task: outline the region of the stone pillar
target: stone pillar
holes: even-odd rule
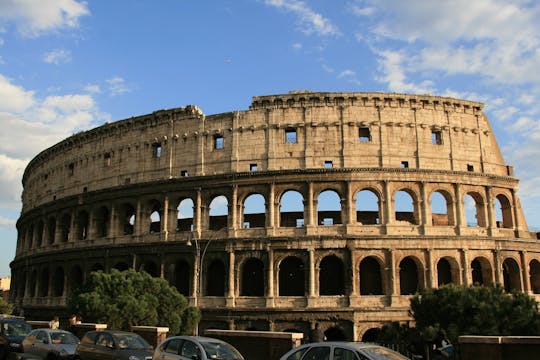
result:
[[[519,213],[519,205],[518,198],[514,189],[511,189],[512,199],[512,205],[513,209],[512,214],[514,220],[513,222],[513,226],[515,230],[519,230],[521,229],[521,225]],[[515,235],[518,236],[520,235]]]
[[[520,256],[522,272],[522,286],[523,292],[530,294],[532,294],[530,281],[529,272],[529,266],[527,258],[528,258],[527,253],[527,251],[523,250],[524,251],[520,251]]]
[[[386,269],[385,267],[386,273],[387,290],[387,295],[389,295],[391,300],[395,296],[399,295],[398,288],[397,280],[396,279],[400,276],[396,276],[395,257],[393,249],[389,248],[386,251]]]
[[[194,211],[193,226],[196,239],[201,237],[202,224],[203,222],[202,215],[203,217],[202,201],[202,197],[201,190],[199,187],[196,192],[196,195],[194,207],[195,207]]]
[[[355,196],[352,183],[349,181],[346,188],[347,192],[346,193],[346,197],[344,201],[345,205],[346,212],[345,213],[346,218],[344,222],[346,224],[355,224],[356,222],[356,196]],[[343,209],[343,205],[342,203],[342,207]]]
[[[274,305],[274,295],[275,297],[274,290],[274,280],[275,282],[274,275],[274,253],[272,249],[268,249],[267,282],[267,293],[266,306],[269,307],[273,307]]]
[[[169,206],[169,199],[168,195],[165,195],[164,198],[163,203],[163,207],[161,223],[161,234],[162,234],[161,238],[168,242],[169,232],[169,222],[173,222],[168,218],[170,217]]]
[[[487,222],[486,226],[488,229],[488,233],[489,235],[493,235],[492,231],[495,227],[496,229],[495,220],[494,208],[493,204],[492,191],[491,186],[486,186],[487,211]]]
[[[54,244],[57,244],[61,242],[62,231],[61,230],[61,225],[62,219],[57,216],[59,214],[55,214],[55,225]]]
[[[75,208],[71,212],[68,237],[66,238],[67,242],[73,242],[79,240],[78,227],[78,222],[79,212],[78,214]]]
[[[275,216],[276,212],[275,195],[275,183],[270,183],[269,190],[267,200],[267,204],[265,204],[266,212],[266,219],[267,235],[274,235],[274,229],[276,225]]]
[[[227,306],[232,307],[236,306],[235,305],[235,277],[236,279],[235,272],[235,254],[233,250],[229,250],[229,260],[228,281],[229,285],[228,288],[227,301],[226,299],[227,305]]]
[[[427,226],[432,226],[431,216],[432,208],[429,212],[427,208],[431,206],[426,192],[425,182],[421,182],[419,185],[420,189],[420,198],[418,202],[418,206],[420,211],[421,217],[418,222],[424,229],[426,225]]]
[[[233,232],[233,235],[236,229],[238,229],[239,219],[238,212],[239,214],[238,207],[242,205],[238,203],[237,197],[238,189],[238,185],[234,185],[233,188],[231,198],[231,205],[229,206],[228,215],[228,226],[229,230]],[[241,217],[240,220],[241,222]]]
[[[461,184],[455,182],[454,187],[454,195],[455,201],[454,199],[455,207],[455,221],[456,235],[460,235],[462,226],[466,225],[466,219],[464,219],[463,200],[461,188]]]
[[[147,232],[143,230],[144,223],[143,218],[143,208],[140,199],[137,200],[135,219],[134,230],[134,235],[137,236],[141,236],[145,234]]]
[[[461,284],[465,286],[468,286],[472,284],[472,275],[471,270],[472,272],[470,265],[469,266],[468,254],[466,249],[461,249],[461,265],[462,269],[461,274],[462,278],[461,280]]]
[[[305,225],[310,226],[317,226],[316,221],[314,218],[314,213],[316,213],[316,207],[314,210],[315,204],[314,205],[313,190],[313,184],[311,181],[308,185],[307,201],[304,202],[304,213],[308,216],[305,216]]]
[[[431,288],[433,289],[438,287],[438,284],[437,277],[434,270],[435,268],[432,258],[432,249],[428,248],[425,250],[426,262],[426,267],[425,271],[426,275],[425,284],[426,282],[426,287]]]
[[[315,270],[315,252],[313,248],[312,248],[308,250],[309,254],[309,297],[314,297],[316,296],[315,289],[315,275],[316,277]]]
[[[503,284],[504,282],[502,276],[502,265],[500,257],[500,253],[499,250],[493,250],[494,258],[494,283],[497,284]]]
[[[386,225],[392,224],[394,221],[394,205],[392,199],[392,195],[390,191],[389,181],[383,181],[383,190],[384,194],[382,214],[383,214],[383,219],[381,219],[381,224]]]

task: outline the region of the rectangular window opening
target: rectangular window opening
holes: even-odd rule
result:
[[[442,132],[437,130],[433,130],[431,133],[431,141],[433,145],[441,145],[443,144],[442,139]]]
[[[329,160],[328,160],[324,162],[324,168],[333,168],[333,162]]]
[[[162,154],[162,149],[161,144],[157,143],[159,144],[154,144],[152,145],[153,155],[154,158],[160,158]]]
[[[409,164],[408,161],[402,161],[401,164],[401,168],[409,168]]]
[[[257,171],[257,168],[258,170],[257,164],[250,164],[250,171]]]
[[[297,129],[293,128],[287,128],[285,131],[285,142],[288,143],[297,143]]]
[[[362,142],[369,142],[371,141],[371,137],[370,130],[368,127],[362,127],[360,128],[359,129],[359,141]]]
[[[190,174],[188,174],[188,170],[181,170],[181,174],[180,172],[181,177],[186,177]]]
[[[474,166],[472,164],[468,164],[467,167],[467,171],[472,172],[474,172]]]
[[[333,218],[323,218],[322,223],[323,226],[330,226],[334,224],[333,222]]]
[[[296,219],[296,227],[303,227],[304,225],[304,219],[302,218],[298,219]]]
[[[107,167],[111,166],[111,154],[109,153],[105,153],[104,156],[105,166]]]
[[[74,175],[74,165],[75,167],[74,163],[70,163],[68,167],[69,169],[69,174],[70,176]]]
[[[248,222],[244,222],[243,224],[243,228],[245,229],[249,229],[250,227],[250,223]]]
[[[218,149],[217,150],[225,148],[224,147],[224,139],[222,135],[217,135],[215,136],[214,137],[214,149]]]

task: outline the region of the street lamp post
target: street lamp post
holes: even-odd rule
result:
[[[196,237],[194,238],[195,250],[195,257],[194,261],[195,271],[195,277],[194,306],[199,308],[199,298],[202,292],[202,282],[203,268],[204,258],[207,250],[212,240],[212,239],[208,240],[205,244],[201,254],[201,245]],[[193,244],[191,240],[188,240],[187,245],[192,246]],[[198,335],[198,325],[195,329],[195,335]]]

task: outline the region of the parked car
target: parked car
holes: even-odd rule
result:
[[[193,336],[175,336],[167,339],[158,345],[153,353],[152,360],[184,360],[188,359],[199,360],[244,360],[243,356],[233,346],[222,340],[207,337]]]
[[[279,360],[382,360],[386,359],[391,360],[406,360],[408,358],[390,349],[374,344],[358,342],[316,342],[302,345],[289,351],[282,356]]]
[[[22,342],[25,337],[32,329],[31,325],[26,322],[22,318],[0,315],[0,360],[4,360],[21,359],[23,353]]]
[[[30,332],[25,338],[22,343],[24,352],[25,354],[34,358],[46,360],[70,360],[74,358],[74,354],[79,341],[79,340],[72,332],[56,329],[44,329],[36,329]]]
[[[130,332],[106,330],[101,331],[90,331],[85,334],[76,349],[75,354],[75,359],[87,360],[151,360],[153,348],[138,334]]]

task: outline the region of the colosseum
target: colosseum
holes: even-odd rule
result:
[[[131,268],[165,278],[203,312],[200,331],[209,328],[306,332],[317,321],[329,339],[368,340],[379,326],[390,321],[409,321],[409,299],[415,292],[449,283],[494,285],[540,295],[540,245],[535,232],[529,232],[517,193],[518,183],[511,166],[506,165],[481,103],[438,96],[385,93],[334,93],[295,91],[283,95],[255,96],[248,110],[208,115],[194,105],[155,112],[111,123],[76,134],[39,153],[25,168],[16,257],[11,264],[13,289],[11,299],[28,317],[43,318],[65,312],[68,295],[93,271]]]

